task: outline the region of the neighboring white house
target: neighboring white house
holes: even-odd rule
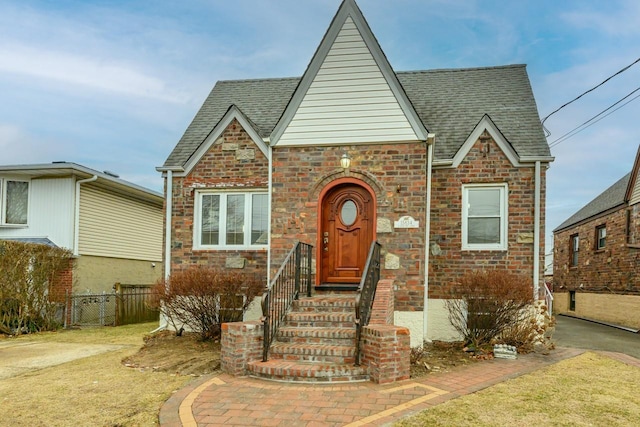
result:
[[[110,291],[116,282],[132,284],[150,284],[162,277],[163,195],[120,179],[114,173],[97,171],[77,164],[65,162],[54,162],[49,164],[16,165],[0,166],[0,239],[15,240],[47,244],[71,250],[74,254],[73,289],[74,293]]]

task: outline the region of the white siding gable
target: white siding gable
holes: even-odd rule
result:
[[[389,84],[352,18],[348,17],[344,23],[302,100],[292,119],[278,140],[276,145],[319,145],[415,141],[419,139],[406,116]]]
[[[632,190],[631,195],[629,202],[630,205],[632,205],[640,202],[640,179],[636,179]]]

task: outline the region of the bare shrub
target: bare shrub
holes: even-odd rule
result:
[[[528,307],[523,314],[523,321],[516,324],[511,327],[504,330],[500,336],[495,339],[495,343],[512,345],[516,347],[519,353],[528,353],[534,351],[545,353],[554,348],[554,344],[551,340],[552,334],[555,328],[555,318],[549,315],[545,304],[539,303]]]
[[[465,341],[476,348],[488,344],[506,330],[514,327],[524,320],[524,309],[530,305],[533,299],[532,294],[532,287],[529,280],[520,276],[512,274],[504,270],[494,270],[471,271],[462,277],[460,282],[453,290],[450,298],[446,302],[449,320],[454,328],[463,336]]]
[[[202,340],[219,338],[221,323],[241,321],[250,304],[264,289],[264,283],[240,273],[211,268],[198,266],[176,272],[169,277],[168,283],[161,279],[155,286],[155,290],[158,308],[178,333],[186,328],[199,333]]]
[[[60,325],[55,317],[58,306],[53,297],[54,286],[63,272],[72,268],[72,255],[70,251],[64,249],[37,244],[8,241],[0,241],[0,332],[7,334],[18,334],[32,332],[56,330]]]

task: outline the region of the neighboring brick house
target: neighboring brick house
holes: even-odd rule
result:
[[[626,175],[581,209],[554,230],[554,312],[640,329],[640,180],[638,176],[640,165],[640,147],[632,171]]]
[[[318,289],[348,288],[358,283],[370,241],[381,242],[383,254],[382,278],[394,280],[396,323],[411,328],[412,346],[426,339],[452,339],[456,336],[448,322],[444,303],[453,285],[464,273],[480,268],[497,267],[524,274],[536,290],[543,272],[546,169],[552,160],[524,65],[404,72],[394,72],[354,0],[344,0],[302,78],[219,81],[162,167],[166,198],[166,273],[201,264],[240,269],[268,280],[278,268],[296,240],[314,244],[315,279]],[[350,157],[350,165],[341,165],[341,159]]]

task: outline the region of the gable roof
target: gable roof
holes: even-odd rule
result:
[[[397,72],[397,77],[421,121],[429,124],[429,131],[436,134],[435,160],[451,160],[484,116],[488,115],[519,157],[550,157],[550,151],[543,132],[525,65],[508,65],[493,67]],[[284,111],[301,79],[297,78],[268,79],[221,81],[216,84],[180,140],[165,162],[164,167],[182,167],[203,142],[232,105],[237,106],[255,126],[256,132],[263,138],[269,138]]]
[[[612,209],[620,207],[625,204],[625,196],[630,179],[632,173],[628,173],[618,181],[594,199],[552,231],[555,233],[578,224],[579,223],[597,216]]]
[[[327,31],[309,64],[283,114],[271,136],[271,143],[276,145],[281,138],[314,87],[317,89],[311,97],[316,97],[328,89],[335,91],[342,104],[346,101],[356,103],[355,107],[362,107],[359,102],[372,102],[362,98],[362,94],[385,96],[393,99],[398,114],[403,115],[404,129],[403,135],[411,135],[411,139],[426,140],[428,132],[414,109],[397,77],[363,15],[354,0],[344,0],[333,19]],[[329,117],[323,118],[329,128],[340,127],[342,114],[340,119]],[[375,126],[374,122],[385,119],[381,117],[359,127]],[[324,73],[321,80],[317,81],[321,69]]]

